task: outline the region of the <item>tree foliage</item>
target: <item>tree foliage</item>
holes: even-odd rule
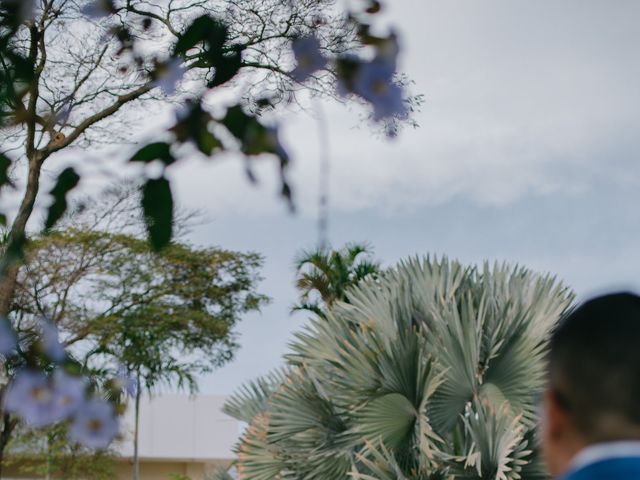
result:
[[[62,357],[56,360],[64,369],[90,376],[92,390],[105,392],[122,410],[128,377],[134,377],[142,389],[152,392],[162,386],[179,387],[193,391],[197,390],[197,377],[230,360],[237,348],[235,325],[246,313],[259,310],[269,299],[257,291],[262,258],[258,254],[235,252],[213,247],[199,248],[177,241],[157,253],[140,233],[141,213],[135,203],[135,189],[118,187],[107,194],[76,205],[58,229],[32,239],[25,251],[26,261],[18,276],[11,319],[19,347],[17,353],[7,357],[1,365],[3,378],[9,382],[26,366],[51,370],[55,368],[39,334],[44,317],[58,330]],[[8,443],[12,433],[19,425],[17,416],[5,415],[3,447]],[[182,231],[191,214],[179,214],[178,231]],[[140,391],[128,392],[135,397],[138,408]],[[77,448],[67,443],[69,451]]]
[[[300,303],[293,307],[293,311],[306,310],[323,317],[325,309],[329,308],[337,301],[347,301],[347,293],[349,288],[356,285],[362,280],[374,277],[380,273],[381,267],[380,263],[372,259],[372,248],[366,244],[352,243],[339,250],[320,248],[309,251],[302,251],[295,260],[295,266],[297,274],[296,285],[300,293]]]
[[[328,311],[325,319],[313,318],[309,327],[295,336],[284,373],[248,385],[228,401],[226,412],[250,424],[238,446],[240,479],[265,480],[281,478],[326,480],[350,476],[362,480],[414,480],[437,479],[528,480],[545,477],[535,455],[536,401],[544,383],[544,360],[548,334],[572,301],[572,293],[549,276],[535,274],[523,268],[504,265],[466,267],[456,262],[426,258],[409,260],[382,274],[377,281],[365,281],[347,293],[349,303],[336,302]]]
[[[184,387],[195,388],[195,375],[203,373],[230,360],[238,346],[235,340],[234,327],[244,314],[258,309],[267,301],[266,297],[256,292],[261,257],[256,254],[234,252],[216,248],[198,248],[175,242],[160,253],[154,252],[145,240],[127,234],[68,229],[54,232],[33,241],[27,251],[27,264],[20,274],[15,299],[18,325],[28,325],[40,316],[52,319],[61,332],[63,343],[86,368],[117,370],[118,363],[133,372],[141,371],[141,376],[150,387],[162,381],[170,383],[176,380]]]
[[[7,455],[5,462],[7,468],[24,476],[35,476],[49,478],[62,478],[66,480],[80,480],[88,478],[95,480],[108,480],[114,478],[115,452],[108,450],[95,451],[79,445],[68,442],[64,425],[57,425],[43,431],[30,429],[22,426],[16,434]]]

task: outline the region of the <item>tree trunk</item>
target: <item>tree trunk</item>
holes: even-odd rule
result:
[[[17,425],[17,421],[9,416],[11,415],[4,413],[6,414],[2,414],[3,419],[2,426],[2,431],[0,434],[0,480],[2,477],[2,472],[4,464],[4,453],[12,434],[14,430]]]
[[[136,382],[137,380],[137,386],[135,398],[135,407],[134,440],[133,467],[133,480],[140,480],[139,448],[139,425],[140,403],[141,396],[140,375],[137,371]]]
[[[3,274],[0,280],[0,316],[6,316],[9,312],[15,289],[19,268],[19,259],[10,258],[13,254],[12,247],[19,246],[25,236],[27,223],[33,212],[35,202],[39,189],[41,168],[45,158],[41,153],[34,153],[29,160],[29,167],[27,184],[23,198],[17,214],[9,233],[8,245],[4,253],[2,260]]]

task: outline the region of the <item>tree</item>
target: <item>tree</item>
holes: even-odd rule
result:
[[[3,377],[11,380],[26,362],[41,361],[35,354],[41,350],[37,333],[41,318],[48,318],[60,334],[61,345],[56,349],[65,356],[55,361],[70,364],[65,367],[89,375],[98,389],[108,393],[120,409],[128,375],[138,376],[144,389],[152,391],[161,384],[176,385],[195,391],[197,387],[195,376],[205,373],[231,359],[237,347],[234,326],[246,312],[257,310],[269,299],[256,291],[262,259],[258,254],[233,252],[217,248],[198,248],[176,241],[157,254],[144,239],[141,213],[137,202],[138,194],[134,184],[112,187],[102,195],[90,197],[78,202],[60,224],[62,228],[33,239],[26,249],[26,264],[20,272],[11,319],[26,355],[13,355],[1,364]],[[176,233],[185,233],[198,214],[178,211]],[[7,416],[11,423],[3,432],[0,455],[18,424],[17,416]],[[140,389],[130,388],[131,395],[136,398],[136,417],[138,412]]]
[[[335,250],[320,248],[310,251],[302,251],[295,260],[295,266],[297,275],[296,286],[300,292],[301,303],[293,307],[293,311],[304,310],[313,312],[320,316],[324,316],[325,310],[332,307],[336,301],[346,301],[348,289],[365,279],[378,275],[381,270],[380,263],[371,259],[372,248],[365,244],[352,243],[347,245],[340,250]]]
[[[0,58],[3,69],[0,79],[0,119],[4,146],[0,164],[0,184],[8,184],[13,164],[23,160],[27,167],[22,201],[9,230],[9,244],[0,281],[0,314],[8,314],[28,220],[32,217],[44,166],[54,157],[73,146],[86,149],[102,142],[113,143],[128,137],[136,112],[148,112],[155,104],[165,102],[181,84],[184,95],[175,97],[184,106],[175,125],[131,156],[132,162],[158,162],[164,167],[161,176],[146,177],[142,201],[151,242],[159,250],[171,240],[173,199],[165,171],[182,156],[198,153],[210,157],[227,150],[241,153],[249,158],[264,154],[276,157],[281,171],[283,196],[291,200],[291,190],[285,175],[289,157],[277,138],[277,129],[263,118],[265,112],[302,99],[304,92],[372,104],[374,120],[386,123],[391,132],[397,130],[398,121],[410,121],[409,114],[420,100],[405,97],[396,71],[397,41],[394,33],[382,38],[371,33],[372,18],[382,5],[376,0],[346,12],[331,0],[301,0],[289,3],[278,0],[170,0],[159,2],[144,0],[1,0],[0,5]],[[71,166],[60,173],[51,194],[53,198],[44,226],[50,229],[66,210],[66,196],[80,182],[80,174]],[[234,105],[227,105],[226,114],[211,114],[203,96],[235,87],[241,100]],[[375,53],[373,61],[360,53]]]
[[[131,162],[141,165],[141,201],[148,238],[156,251],[168,246],[174,233],[174,201],[167,173],[183,157],[197,155],[214,158],[225,152],[234,152],[246,159],[249,179],[253,179],[249,159],[265,155],[275,158],[281,176],[281,194],[292,206],[292,193],[286,174],[290,158],[278,139],[278,130],[269,112],[303,101],[305,96],[328,96],[371,106],[371,119],[394,135],[401,123],[412,123],[410,113],[420,104],[420,97],[408,97],[405,92],[406,79],[397,73],[398,42],[394,32],[382,36],[371,33],[382,4],[376,0],[369,0],[347,9],[331,0],[242,0],[0,0],[0,188],[14,188],[21,201],[15,212],[0,211],[0,222],[9,224],[0,259],[0,323],[17,315],[15,295],[26,244],[33,233],[26,230],[42,188],[43,173],[57,170],[55,158],[76,156],[81,162],[102,143],[136,142],[137,119],[146,118],[155,106],[173,102],[180,106],[175,124],[128,157]],[[53,189],[48,192],[52,200],[42,226],[46,232],[54,228],[67,209],[69,193],[80,183],[82,171],[77,164],[56,173]],[[2,406],[7,384],[0,385],[0,447],[8,441],[15,421]],[[235,101],[219,100],[229,90],[236,92]],[[33,350],[33,369],[41,368]],[[161,173],[145,165],[158,163]],[[107,159],[103,166],[114,167],[113,161]],[[15,336],[7,326],[7,336]]]
[[[146,240],[123,234],[71,229],[52,233],[33,241],[27,251],[27,266],[19,277],[16,299],[20,306],[19,315],[23,318],[42,316],[53,319],[61,333],[63,343],[93,377],[107,379],[115,377],[119,368],[137,380],[140,387],[134,393],[136,426],[133,449],[137,452],[139,406],[142,388],[152,393],[159,385],[175,385],[197,391],[196,377],[230,360],[238,346],[235,340],[234,326],[245,313],[258,310],[268,299],[254,290],[259,279],[256,272],[263,262],[259,255],[238,253],[215,248],[196,248],[175,242],[158,254],[152,250]],[[134,468],[138,472],[137,454]]]
[[[552,277],[537,275],[523,268],[505,265],[466,267],[454,261],[415,258],[383,273],[377,281],[366,281],[348,292],[349,303],[334,303],[324,319],[314,318],[307,329],[297,335],[289,353],[285,370],[245,386],[229,400],[225,408],[229,414],[250,424],[238,446],[238,471],[243,479],[312,478],[320,480],[351,477],[363,480],[479,479],[486,480],[539,479],[546,478],[536,457],[533,439],[536,423],[537,398],[544,386],[544,368],[548,334],[572,302],[573,294]]]

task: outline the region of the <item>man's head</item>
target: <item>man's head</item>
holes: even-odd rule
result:
[[[542,435],[544,453],[550,469],[554,475],[564,472],[575,454],[584,447],[595,443],[624,440],[640,440],[640,296],[628,293],[618,293],[595,298],[583,304],[564,319],[552,335],[549,356],[549,387],[544,400],[544,413]]]

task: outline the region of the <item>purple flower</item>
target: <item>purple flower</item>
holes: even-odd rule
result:
[[[89,448],[102,449],[108,447],[109,445],[117,435],[119,430],[118,423],[113,406],[105,400],[99,399],[92,399],[83,404],[79,411],[76,414],[69,429],[69,438],[73,441],[77,442]]]
[[[314,36],[309,36],[296,39],[292,43],[292,48],[297,65],[293,71],[291,71],[291,76],[298,82],[303,82],[313,75],[317,71],[323,69],[327,64],[327,60],[322,54],[320,50],[320,41]]]
[[[402,88],[395,84],[393,80],[395,70],[392,62],[373,61],[361,64],[355,77],[353,87],[353,91],[373,105],[374,111],[373,117],[376,122],[390,117],[407,115],[407,110],[404,101]]]
[[[95,19],[100,19],[108,16],[115,12],[115,8],[113,4],[112,0],[94,0],[84,5],[81,9],[81,13],[88,17]]]
[[[8,356],[14,353],[17,346],[17,337],[9,322],[7,318],[0,318],[0,355]]]
[[[10,384],[7,390],[5,400],[5,408],[10,412],[19,416],[27,423],[35,427],[41,427],[52,423],[56,420],[55,416],[54,401],[55,393],[50,382],[48,377],[44,373],[30,370],[23,370],[18,373]]]
[[[182,80],[186,71],[182,60],[177,58],[173,58],[167,62],[158,64],[155,73],[156,76],[153,85],[159,87],[165,95],[171,95],[175,92],[177,84]]]
[[[63,347],[59,341],[58,330],[55,324],[47,320],[41,320],[41,327],[42,331],[41,344],[44,352],[53,362],[60,362],[66,357],[66,353]]]
[[[65,419],[71,417],[80,407],[84,401],[85,397],[86,384],[84,378],[70,375],[61,370],[56,370],[53,376],[53,416],[56,421]]]
[[[125,367],[121,366],[118,371],[115,381],[116,381],[116,388],[126,393],[131,397],[135,397],[139,388],[137,379],[128,373]]]

